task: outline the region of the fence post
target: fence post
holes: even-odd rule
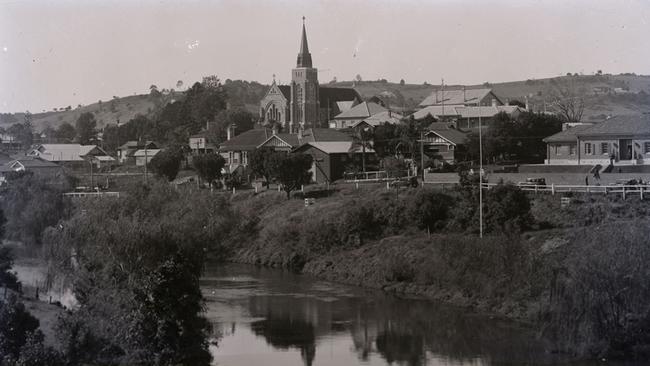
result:
[[[387,190],[390,190],[390,184],[387,180],[386,185]]]
[[[644,198],[644,190],[642,186],[639,187],[640,193],[640,199],[643,200]]]
[[[551,187],[552,195],[555,195],[555,189],[554,184],[551,184]]]
[[[625,186],[623,186],[622,190],[623,196],[624,201],[626,198],[626,191]]]
[[[359,189],[359,183],[357,182],[355,182],[355,188],[358,189]]]
[[[304,193],[304,185],[301,185],[301,192]]]

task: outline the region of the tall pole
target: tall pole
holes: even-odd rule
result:
[[[148,182],[148,156],[147,145],[147,141],[145,139],[144,153],[145,151],[144,177],[144,181],[146,185]]]
[[[422,185],[424,186],[425,175],[424,174],[424,155],[423,142],[424,136],[423,131],[421,131],[420,136],[420,148],[421,160],[422,180]]]
[[[480,238],[483,238],[483,204],[482,193],[483,189],[482,184],[482,175],[483,171],[482,160],[482,127],[480,107],[480,102],[479,105],[478,115],[479,133],[479,206],[480,234]]]
[[[92,156],[89,160],[90,166],[90,187],[93,191],[94,189],[94,184],[93,169]]]
[[[445,119],[444,108],[444,79],[445,78],[441,79],[441,94],[442,94],[441,98],[442,104],[442,118]]]

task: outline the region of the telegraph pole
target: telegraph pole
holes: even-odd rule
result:
[[[145,139],[144,153],[145,151],[144,177],[144,181],[146,185],[148,182],[148,156],[147,145],[147,141]]]
[[[482,175],[483,171],[482,160],[482,129],[481,114],[480,110],[481,104],[479,103],[479,107],[478,113],[479,135],[479,209],[480,231],[480,238],[483,238],[483,204],[482,189],[483,191],[482,182]]]
[[[420,136],[420,148],[421,160],[422,180],[422,186],[424,186],[425,175],[424,166],[424,150],[423,146],[424,134],[422,130],[421,129]]]

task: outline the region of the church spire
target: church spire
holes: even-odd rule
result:
[[[311,55],[309,52],[307,39],[305,25],[305,18],[303,15],[302,21],[303,19],[302,35],[299,53],[297,59],[297,68],[312,68],[312,62]]]

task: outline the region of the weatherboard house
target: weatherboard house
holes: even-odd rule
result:
[[[547,146],[547,158],[544,164],[551,165],[598,165],[607,166],[611,164],[615,165],[650,165],[650,114],[641,114],[639,115],[626,115],[613,117],[603,122],[592,124],[577,125],[543,139]]]
[[[292,77],[290,85],[278,85],[275,80],[260,103],[260,121],[266,125],[279,122],[285,132],[294,133],[301,127],[305,129],[313,127],[327,127],[330,120],[335,116],[357,104],[362,100],[360,96],[353,88],[324,87],[319,85],[317,69],[313,67],[311,55],[308,46],[305,26],[303,22],[301,43],[296,65],[292,72]]]

